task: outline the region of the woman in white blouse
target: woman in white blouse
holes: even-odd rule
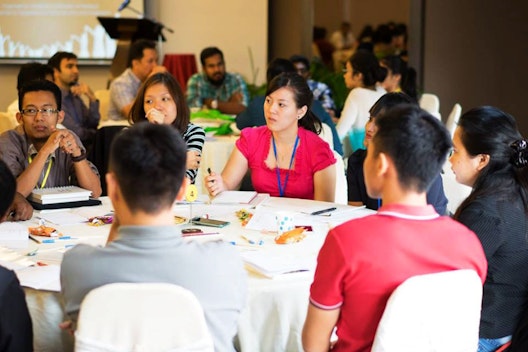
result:
[[[365,133],[365,125],[369,117],[369,108],[386,92],[382,87],[378,85],[378,82],[383,82],[386,76],[387,72],[386,68],[381,67],[376,57],[370,52],[360,50],[353,55],[346,64],[346,72],[344,73],[345,85],[351,90],[346,100],[338,123],[336,127],[339,136],[343,144],[344,148],[345,157],[351,154],[352,151],[363,147],[363,141]]]

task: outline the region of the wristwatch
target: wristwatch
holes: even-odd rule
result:
[[[218,107],[218,101],[217,99],[213,99],[211,102],[211,104],[210,104],[212,109],[217,109]]]

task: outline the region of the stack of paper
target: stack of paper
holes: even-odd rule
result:
[[[18,223],[14,222],[5,222],[0,224],[0,245],[5,246],[9,248],[26,248],[28,244],[28,232],[26,227]]]
[[[316,266],[316,256],[292,256],[284,255],[287,253],[279,253],[275,254],[263,251],[247,251],[245,252],[241,252],[240,254],[247,267],[260,274],[269,278],[274,278],[280,275],[314,271]]]
[[[84,201],[88,200],[91,194],[91,191],[75,186],[68,186],[64,187],[56,187],[50,188],[34,189],[29,197],[31,201],[42,204],[53,204],[71,202]]]

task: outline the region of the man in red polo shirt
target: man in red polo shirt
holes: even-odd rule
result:
[[[415,106],[403,105],[390,109],[375,120],[378,129],[369,146],[364,166],[367,193],[373,198],[382,198],[383,204],[377,214],[347,222],[330,231],[319,254],[317,267],[311,291],[307,317],[303,331],[303,344],[305,351],[328,351],[330,347],[330,338],[333,328],[337,327],[338,340],[331,351],[370,351],[378,325],[389,297],[397,286],[411,276],[461,269],[474,269],[484,282],[487,269],[487,262],[480,242],[474,233],[464,226],[448,217],[438,215],[432,206],[426,203],[426,191],[444,163],[451,144],[448,132],[437,119]]]

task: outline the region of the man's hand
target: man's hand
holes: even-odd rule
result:
[[[96,98],[94,94],[90,88],[86,83],[79,83],[76,85],[72,86],[70,90],[73,95],[78,96],[86,95],[90,101],[94,101],[97,99]]]
[[[31,219],[33,212],[33,208],[26,199],[20,193],[16,192],[14,199],[7,212],[1,220],[0,222],[5,220],[10,221],[22,221]]]
[[[60,329],[67,331],[69,334],[73,336],[74,334],[73,322],[71,320],[67,320],[60,323],[59,324]]]

